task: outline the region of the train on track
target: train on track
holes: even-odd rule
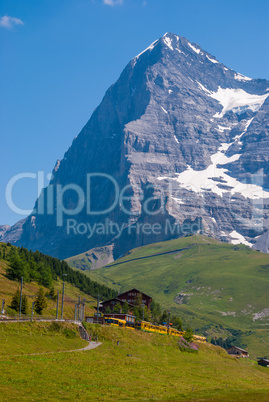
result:
[[[108,317],[110,318],[105,318],[105,324],[108,325],[127,328],[136,330],[140,330],[145,332],[158,333],[164,335],[171,335],[179,337],[184,337],[184,331],[180,331],[174,328],[165,326],[163,325],[155,325],[145,321],[141,321],[137,322],[133,325],[130,325],[129,323],[122,319],[114,318],[112,318]],[[206,337],[197,335],[193,335],[193,339],[196,341],[201,342],[206,342]]]

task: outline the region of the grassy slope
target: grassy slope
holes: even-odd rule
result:
[[[1,400],[85,400],[89,401],[102,400],[184,400],[214,400],[225,401],[268,400],[269,384],[269,370],[258,366],[250,361],[238,361],[230,357],[220,348],[209,345],[201,345],[199,353],[183,353],[178,350],[176,338],[155,334],[151,334],[125,329],[87,325],[92,335],[98,334],[103,343],[99,348],[90,351],[73,353],[60,353],[36,356],[0,357],[0,365],[1,373],[0,380]],[[40,341],[44,343],[48,334],[44,334]],[[42,332],[48,332],[47,328],[43,327]],[[1,341],[2,351],[6,348]],[[62,343],[66,341],[62,336]],[[28,341],[25,337],[25,346]],[[119,347],[116,341],[120,341]]]
[[[65,283],[64,317],[62,318],[67,319],[74,319],[74,314],[75,304],[78,300],[79,295],[82,301],[83,297],[88,301],[86,304],[85,315],[92,315],[94,312],[93,306],[96,306],[96,300],[90,296],[85,294],[75,287],[68,283]],[[10,306],[11,301],[14,294],[16,290],[20,285],[18,282],[7,279],[5,275],[8,265],[8,261],[0,260],[0,309],[2,305],[2,299],[5,299],[5,307]],[[40,286],[36,283],[32,282],[33,283],[24,283],[23,289],[23,293],[28,297],[29,313],[30,313],[32,302],[36,299],[29,297],[36,294]],[[55,316],[56,312],[56,302],[47,298],[48,306],[43,312],[43,316]],[[60,291],[59,310],[59,319],[61,312],[61,300],[62,282],[54,281],[55,292]],[[49,290],[44,288],[46,292]]]
[[[253,321],[253,314],[259,312],[268,307],[269,301],[269,255],[254,251],[243,245],[235,246],[201,236],[194,236],[150,245],[133,250],[127,255],[109,266],[92,271],[89,274],[92,279],[105,284],[121,291],[134,287],[150,295],[164,306],[180,313],[184,321],[189,323],[195,328],[201,328],[207,325],[219,324],[227,328],[257,331],[244,337],[244,342],[252,349],[252,353],[259,355],[269,354],[269,317]],[[175,253],[148,258],[143,258],[149,256],[160,253],[184,248],[189,246],[190,249]],[[185,294],[183,304],[177,304],[174,300],[180,294]],[[134,258],[142,258],[131,262]]]
[[[46,322],[22,322],[14,323],[0,322],[0,360],[4,357],[10,358],[14,355],[22,355],[36,353],[54,352],[68,350],[73,350],[85,347],[88,344],[79,337],[78,326],[70,323],[61,323],[53,324]]]

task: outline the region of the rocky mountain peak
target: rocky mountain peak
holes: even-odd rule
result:
[[[49,188],[44,190],[35,207],[37,211],[40,201],[44,203],[44,214],[35,213],[28,218],[16,238],[12,228],[5,231],[4,238],[8,240],[12,229],[16,244],[63,258],[100,247],[108,247],[116,258],[133,247],[184,235],[194,229],[223,240],[252,246],[258,241],[267,250],[266,240],[259,240],[267,230],[269,223],[266,200],[269,196],[269,146],[268,139],[269,83],[265,80],[252,79],[230,69],[200,47],[184,38],[171,33],[166,33],[128,63],[117,82],[108,89],[102,101],[64,156],[63,160],[57,161]],[[71,184],[72,188],[61,198],[56,191]],[[62,219],[59,224],[59,198],[64,205],[61,210]],[[94,175],[89,191],[87,178],[89,174]],[[159,230],[153,231],[154,225],[160,225]],[[149,224],[147,233],[141,230]],[[123,191],[125,199],[118,198]],[[70,230],[70,218],[74,224]],[[113,231],[109,225],[112,221]]]

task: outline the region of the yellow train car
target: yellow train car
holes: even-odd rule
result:
[[[126,321],[121,319],[113,318],[105,318],[105,324],[112,325],[110,326],[125,327],[126,325]]]
[[[155,332],[165,335],[167,334],[167,327],[160,325],[156,325],[155,328],[156,328]]]
[[[178,329],[172,328],[170,327],[168,330],[168,334],[171,335],[179,337],[180,336],[184,336],[184,332],[180,331],[176,330]]]
[[[200,342],[207,342],[207,341],[206,337],[197,335],[193,335],[194,340]]]
[[[148,322],[142,321],[140,321],[135,323],[135,329],[141,330],[147,332],[156,332],[156,329],[154,325]]]

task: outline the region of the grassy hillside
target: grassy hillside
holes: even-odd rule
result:
[[[75,302],[76,304],[80,295],[81,300],[85,298],[87,301],[85,311],[86,315],[92,315],[95,311],[93,307],[96,306],[96,300],[92,297],[66,281],[65,286],[64,311],[63,319],[74,319]],[[0,309],[2,305],[2,300],[5,299],[5,310],[10,311],[9,307],[14,294],[20,285],[19,281],[11,280],[6,277],[6,272],[9,265],[9,261],[0,258]],[[29,309],[29,314],[30,312],[32,303],[35,299],[35,295],[40,287],[38,283],[33,281],[29,283],[24,283],[23,288],[23,295],[26,295],[28,299]],[[56,301],[49,298],[47,298],[47,307],[43,312],[43,316],[56,316]],[[61,312],[61,304],[62,280],[53,280],[51,285],[55,288],[55,293],[60,292],[59,309],[59,313],[58,317],[60,318]],[[4,246],[7,254],[8,254],[9,247]],[[44,287],[45,292],[49,292],[49,288]],[[2,250],[3,244],[0,242],[0,251]]]
[[[57,352],[67,350],[73,350],[85,347],[88,343],[80,338],[78,326],[71,323],[55,322],[51,323],[47,322],[0,322],[0,359],[11,357],[14,355],[24,355],[38,353]]]
[[[210,345],[200,345],[199,353],[188,353],[180,351],[175,337],[150,334],[127,329],[88,325],[88,329],[94,337],[97,333],[103,344],[96,349],[83,352],[46,354],[34,356],[17,356],[24,351],[20,348],[20,353],[8,342],[9,353],[6,353],[4,340],[10,338],[19,330],[18,336],[23,336],[22,324],[5,326],[1,339],[2,328],[0,323],[0,358],[1,374],[0,378],[1,400],[85,400],[89,401],[108,400],[112,401],[135,400],[185,400],[243,401],[252,400],[268,401],[269,383],[269,370],[261,367],[251,361],[239,361],[232,358],[221,348]],[[47,350],[48,341],[53,352],[57,350],[48,324],[44,323],[40,330],[43,335],[40,340],[41,350]],[[29,323],[25,331],[32,331],[32,335],[24,338],[25,348],[28,353],[32,337],[36,336],[36,330]],[[54,333],[54,339],[63,343],[63,349],[67,347],[65,335]]]
[[[243,245],[236,246],[201,236],[194,236],[150,245],[133,250],[129,254],[107,266],[90,272],[90,278],[121,291],[134,287],[150,295],[157,301],[174,312],[179,312],[184,322],[189,324],[193,327],[208,333],[212,336],[216,333],[230,334],[234,331],[228,332],[222,329],[239,330],[243,332],[241,336],[241,345],[250,347],[252,355],[269,355],[269,255],[254,251]]]

